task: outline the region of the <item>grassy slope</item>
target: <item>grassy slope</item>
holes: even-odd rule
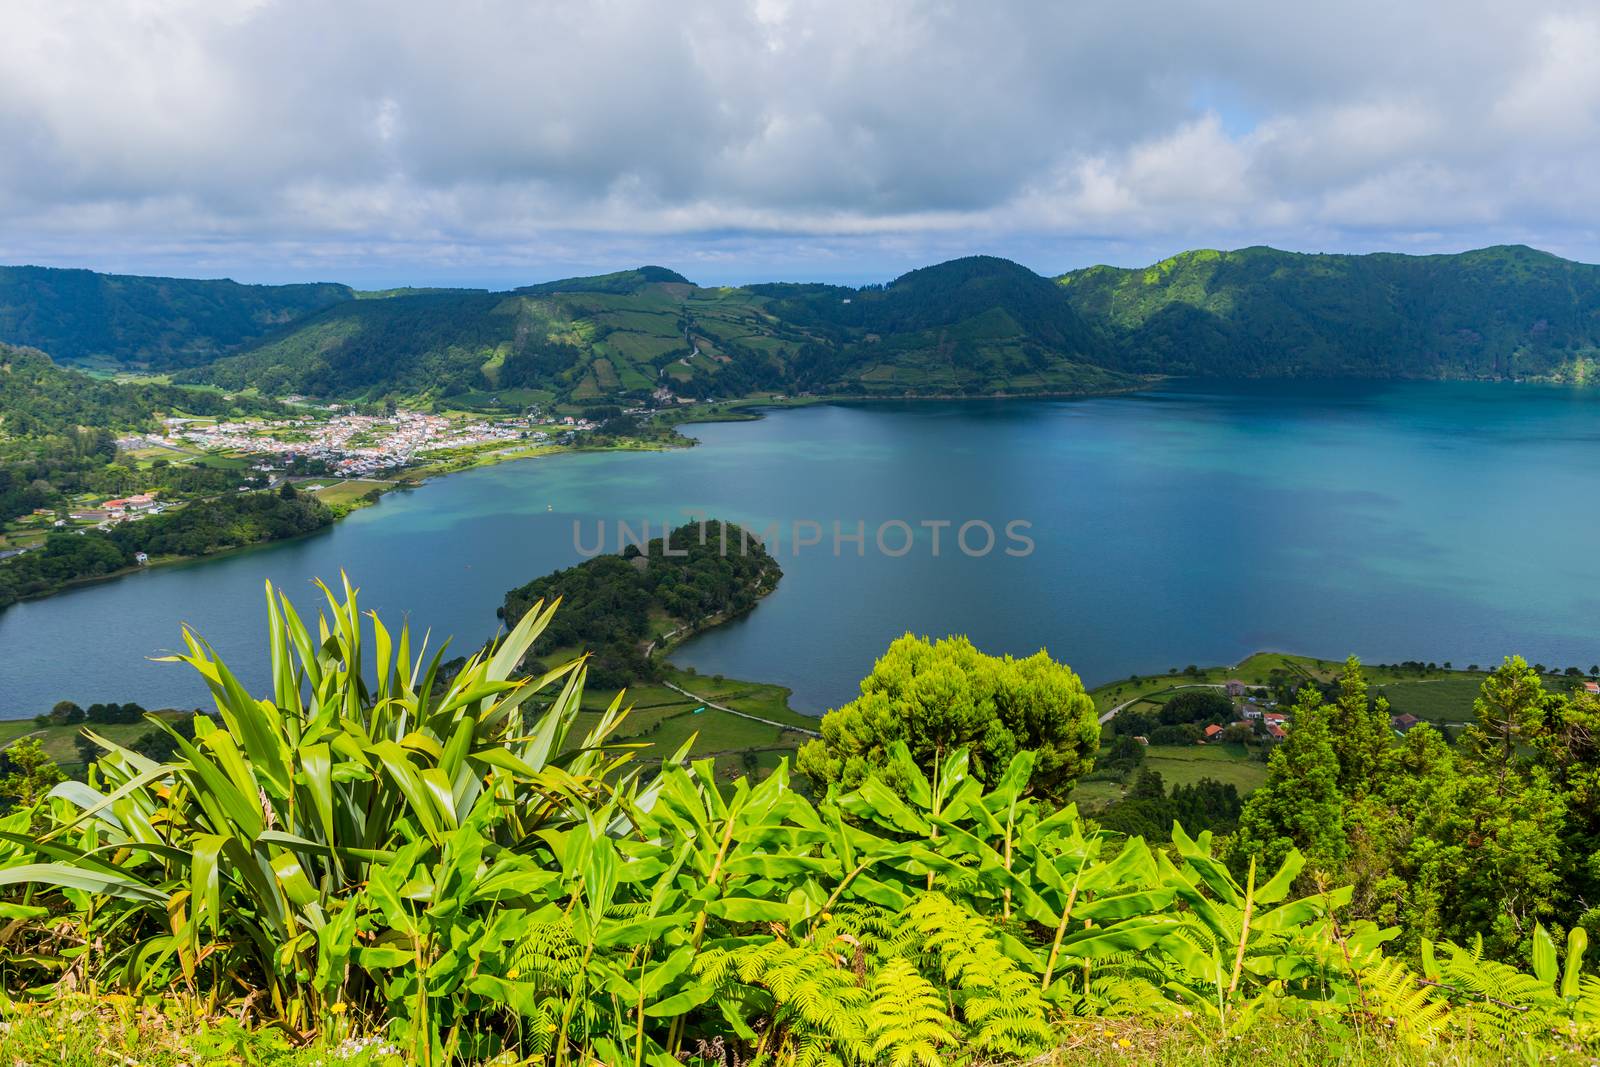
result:
[[[124,724],[88,724],[69,726],[39,726],[29,720],[0,720],[0,748],[4,748],[25,737],[37,737],[41,742],[43,749],[57,764],[70,773],[82,767],[76,746],[76,739],[84,729],[88,729],[114,742],[127,745],[155,727],[146,721]],[[157,713],[169,719],[176,719],[184,713],[169,711]]]
[[[807,734],[752,721],[709,707],[695,714],[704,705],[660,684],[644,683],[625,690],[623,705],[633,707],[621,731],[621,739],[643,744],[640,758],[648,762],[669,756],[693,736],[695,740],[691,753],[696,757],[716,757],[719,776],[730,781],[749,771],[745,753],[753,753],[761,777],[808,738]],[[792,710],[788,704],[789,690],[780,686],[693,674],[667,665],[664,679],[714,702],[755,716],[815,731],[818,719]],[[592,724],[617,693],[591,689],[585,696],[585,725]]]
[[[1183,672],[1145,675],[1104,684],[1091,692],[1101,714],[1132,698],[1158,699],[1173,692],[1178,686],[1200,683],[1220,684],[1231,678],[1263,686],[1281,678],[1312,679],[1329,683],[1342,671],[1343,661],[1279,653],[1257,653],[1235,665],[1200,668],[1194,675]],[[1438,668],[1428,671],[1367,665],[1362,668],[1375,694],[1386,695],[1396,715],[1405,711],[1427,720],[1463,722],[1472,719],[1472,701],[1487,672]],[[1547,688],[1564,690],[1574,684],[1574,679],[1550,672],[1544,677]]]

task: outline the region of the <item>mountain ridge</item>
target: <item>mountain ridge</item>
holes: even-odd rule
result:
[[[285,326],[309,312],[353,298],[354,289],[334,283],[300,283],[276,286],[242,284],[228,279],[188,279],[99,273],[82,269],[0,265],[0,342],[39,348],[60,362],[103,363],[133,369],[185,367],[214,359]]]
[[[1232,250],[1193,249],[1142,267],[1089,266],[1049,278],[1000,256],[968,256],[906,272],[888,283],[861,286],[784,282],[705,288],[667,267],[652,265],[507,289],[399,289],[367,294],[332,283],[277,287],[28,268],[0,268],[0,341],[39,346],[65,366],[84,362],[171,370],[180,381],[336,398],[441,398],[497,393],[578,402],[643,399],[660,388],[689,399],[776,392],[863,396],[1089,394],[1130,387],[1152,376],[1433,378],[1523,378],[1588,382],[1600,367],[1600,269],[1519,244],[1433,254],[1287,252],[1261,245]],[[30,307],[20,277],[47,291]]]

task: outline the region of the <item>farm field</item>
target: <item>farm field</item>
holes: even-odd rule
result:
[[[43,750],[67,773],[81,772],[83,765],[76,744],[77,738],[84,729],[88,729],[118,744],[129,744],[156,727],[143,719],[134,723],[63,725],[41,726],[30,719],[17,720],[0,720],[0,750],[26,737],[35,737],[40,740]],[[183,713],[177,712],[161,712],[165,718],[176,718]]]
[[[754,721],[707,706],[661,683],[645,683],[626,689],[623,704],[632,708],[617,738],[645,745],[640,757],[648,761],[663,759],[694,737],[691,753],[696,757],[715,756],[719,774],[730,780],[759,768],[758,777],[770,772],[782,756],[791,755],[810,735]],[[663,679],[711,701],[752,715],[815,730],[818,720],[794,711],[788,707],[788,691],[780,686],[705,676],[666,666]],[[585,694],[580,727],[591,728],[617,692],[591,687]],[[553,655],[550,662],[561,662]]]
[[[357,504],[371,492],[385,489],[393,483],[387,481],[374,479],[350,479],[331,481],[324,479],[318,479],[309,484],[320,484],[324,486],[315,493],[318,500],[330,506],[349,506]]]

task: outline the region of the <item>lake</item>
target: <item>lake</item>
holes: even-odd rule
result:
[[[191,623],[252,686],[264,684],[263,581],[270,579],[311,608],[314,579],[349,571],[366,607],[457,639],[461,649],[494,633],[504,590],[581,559],[573,529],[592,545],[602,524],[615,551],[618,519],[658,532],[693,508],[762,529],[779,522],[780,588],[747,617],[692,640],[673,659],[702,671],[787,684],[798,709],[819,712],[847,699],[889,641],[903,632],[968,634],[985,651],[1025,654],[1044,647],[1092,682],[1177,666],[1231,662],[1263,648],[1378,662],[1411,659],[1487,664],[1515,651],[1556,666],[1600,661],[1600,556],[1590,538],[1600,525],[1600,392],[1503,383],[1176,383],[1146,393],[1097,399],[826,405],[774,412],[762,421],[689,426],[700,446],[663,453],[574,454],[520,461],[450,476],[386,499],[313,537],[95,584],[0,612],[0,716],[30,716],[60,699],[194,706],[207,698],[187,667],[149,661],[180,644],[180,623]],[[968,527],[967,555],[955,541],[958,526],[986,522],[997,538],[986,554],[982,525]],[[866,539],[833,546],[833,523]]]

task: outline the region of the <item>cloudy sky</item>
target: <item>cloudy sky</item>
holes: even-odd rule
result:
[[[505,285],[656,261],[708,283],[772,279],[876,280],[955,255],[991,251],[1048,273],[1097,262],[1142,264],[1187,247],[1269,244],[1303,251],[1453,250],[1515,240],[1588,261],[1600,261],[1600,7],[1530,0],[1354,0],[1324,5],[1189,0],[915,3],[900,0],[544,3],[532,0],[6,0],[0,7],[0,261],[261,281]]]

